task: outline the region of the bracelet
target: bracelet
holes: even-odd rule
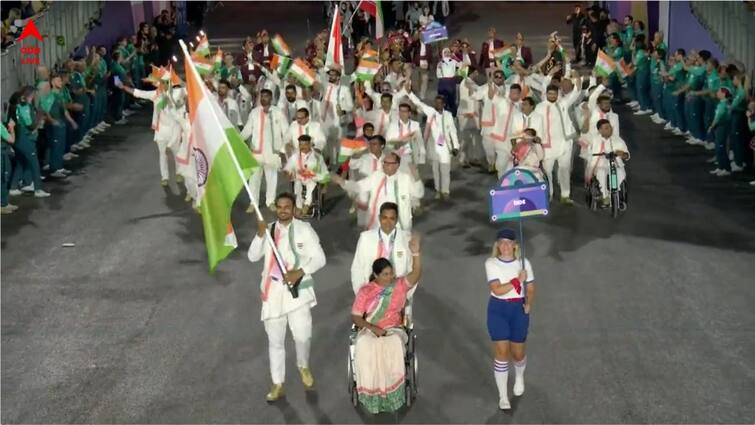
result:
[[[412,257],[417,257],[421,255],[421,252],[415,252],[417,253],[412,253]]]

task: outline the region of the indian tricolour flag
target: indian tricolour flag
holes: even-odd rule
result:
[[[275,51],[279,54],[283,56],[291,57],[291,51],[289,47],[282,38],[279,34],[275,34],[275,36],[271,39],[271,43]]]
[[[213,61],[213,65],[215,69],[219,69],[222,67],[223,61],[223,51],[219,48],[218,48],[214,57]]]
[[[210,74],[213,70],[213,62],[209,59],[196,54],[196,52],[191,55],[191,59],[195,67],[199,73],[203,76]]]
[[[270,64],[270,68],[275,71],[280,75],[285,75],[291,63],[291,58],[283,56],[277,54],[273,54]]]
[[[382,4],[380,0],[361,0],[358,6],[358,9],[362,9],[367,13],[375,17],[376,25],[375,24],[376,39],[381,39],[384,35],[384,22],[382,8]]]
[[[615,71],[616,67],[614,60],[607,54],[601,49],[598,52],[594,68],[596,74],[604,77],[608,77],[610,75]]]
[[[376,50],[369,50],[364,52],[359,62],[356,70],[357,78],[362,81],[372,80],[374,76],[378,73],[381,66],[378,60],[378,56]]]
[[[195,50],[194,49],[194,54],[204,57],[209,57],[210,53],[210,48],[208,40],[205,34],[201,34],[203,35],[198,36],[198,44]]]
[[[344,59],[341,30],[341,23],[340,8],[335,8],[329,38],[325,61],[325,65],[329,68],[334,65],[336,65],[343,68],[344,64]]]
[[[313,85],[316,79],[316,76],[314,72],[300,57],[294,60],[289,69],[289,73],[295,76],[296,79],[301,82],[303,86],[309,87]]]
[[[196,164],[198,192],[197,200],[202,217],[206,245],[210,270],[214,271],[219,263],[237,247],[235,235],[231,222],[231,208],[245,181],[258,166],[249,149],[240,136],[237,129],[231,124],[216,101],[205,86],[192,59],[186,53],[185,45],[181,42],[182,49],[184,49],[189,117],[191,128],[191,145]]]
[[[360,140],[350,139],[345,138],[340,140],[340,146],[338,158],[338,163],[343,163],[354,155],[366,151],[368,147],[366,142]]]
[[[500,47],[502,48],[494,49],[494,57],[498,60],[503,64],[505,64],[508,60],[508,59],[513,57],[511,48],[509,47]]]

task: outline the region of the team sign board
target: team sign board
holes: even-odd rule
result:
[[[429,44],[440,41],[447,40],[448,38],[448,32],[446,27],[441,25],[437,22],[433,22],[428,25],[426,30],[421,32],[423,44]]]
[[[548,214],[549,191],[548,186],[544,181],[540,181],[531,171],[519,168],[514,168],[502,176],[498,184],[489,190],[489,203],[491,222],[497,222],[508,220],[517,220],[524,217],[543,216]]]

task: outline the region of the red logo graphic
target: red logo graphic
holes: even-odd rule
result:
[[[38,30],[33,20],[30,19],[29,21],[23,29],[22,33],[18,39],[20,41],[30,36],[35,38],[40,41],[44,41]]]
[[[22,65],[23,64],[39,65],[39,55],[41,50],[39,47],[31,46],[22,46],[20,50],[22,55],[20,60]],[[17,41],[19,42],[29,37],[33,37],[42,43],[43,38],[40,34],[33,20],[30,19],[26,25]]]

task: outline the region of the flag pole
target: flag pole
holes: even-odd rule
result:
[[[225,143],[229,150],[229,154],[243,184],[254,207],[258,221],[265,221],[263,217],[242,170],[231,145],[227,137],[225,137]],[[204,86],[205,85],[201,77],[198,73],[190,56],[183,40],[178,40],[186,59],[191,63],[190,70],[185,70],[185,72],[191,72],[197,80],[201,82],[200,88],[205,96],[209,96]],[[271,248],[278,266],[283,276],[287,272],[279,252],[269,232],[266,230],[266,239]],[[218,126],[222,129],[222,125],[213,112],[212,116]]]

